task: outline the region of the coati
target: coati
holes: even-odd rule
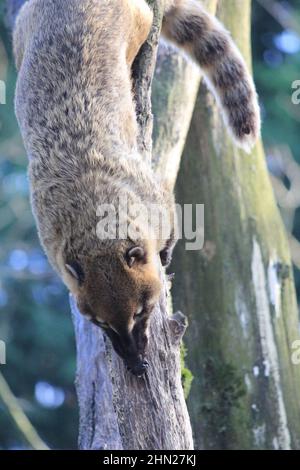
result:
[[[100,239],[96,233],[98,204],[110,204],[117,208],[120,199],[127,198],[129,206],[136,203],[166,205],[171,214],[174,210],[174,197],[139,154],[137,146],[137,124],[131,77],[132,64],[152,25],[153,15],[145,0],[28,0],[18,14],[13,37],[15,60],[19,72],[15,100],[16,114],[29,158],[29,175],[32,206],[41,242],[50,261],[76,299],[80,312],[97,325],[105,329],[116,351],[135,375],[141,376],[147,369],[146,353],[148,324],[151,312],[160,295],[161,289],[158,260],[165,266],[169,263],[175,240],[172,226],[168,237],[148,237],[142,227],[137,227],[137,236],[118,239]],[[243,148],[250,148],[257,139],[260,129],[260,117],[254,85],[241,56],[229,35],[218,21],[206,12],[198,0],[167,0],[162,33],[168,39],[186,50],[202,69],[223,111],[228,127],[237,143]]]

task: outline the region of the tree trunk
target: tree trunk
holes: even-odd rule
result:
[[[188,351],[188,363],[195,377],[188,402],[197,447],[208,449],[287,449],[300,447],[300,368],[291,363],[292,341],[299,339],[298,316],[291,263],[286,235],[273,195],[267,171],[262,145],[258,144],[250,157],[234,147],[224,128],[219,111],[206,87],[201,85],[185,148],[177,184],[177,201],[181,203],[205,203],[205,244],[202,252],[185,252],[183,242],[177,247],[174,266],[177,274],[174,282],[173,295],[175,306],[190,314],[190,325],[186,339]],[[219,0],[218,15],[231,31],[246,58],[250,61],[250,0]]]
[[[79,449],[169,450],[185,450],[193,448],[192,435],[182,388],[179,349],[180,341],[185,329],[184,317],[179,313],[168,317],[164,295],[161,300],[154,313],[151,327],[149,353],[149,371],[141,378],[137,378],[125,369],[123,361],[115,354],[109,341],[100,329],[91,325],[79,314],[73,301],[71,301],[76,334],[77,354],[77,377],[76,382],[80,412]]]

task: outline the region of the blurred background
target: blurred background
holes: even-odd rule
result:
[[[10,35],[5,26],[4,0],[0,0],[0,79],[6,83],[6,104],[0,104],[0,340],[5,341],[7,349],[7,365],[0,365],[0,376],[6,380],[0,380],[0,449],[25,449],[30,447],[28,441],[33,432],[21,411],[23,410],[44,442],[51,448],[62,449],[76,448],[78,417],[74,385],[75,363],[75,347],[67,291],[51,269],[40,247],[30,207],[26,170],[27,162],[14,113],[13,100],[16,77],[12,56]],[[292,83],[300,78],[300,2],[296,0],[283,1],[253,0],[253,52],[255,80],[260,98],[263,117],[263,136],[270,173],[276,197],[287,229],[293,257],[297,295],[300,302],[300,165],[299,143],[300,123],[300,103],[297,107],[291,103]]]

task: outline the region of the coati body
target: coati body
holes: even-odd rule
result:
[[[137,152],[137,125],[131,79],[131,66],[152,25],[152,13],[145,0],[29,0],[19,12],[14,33],[14,54],[19,73],[16,94],[16,112],[29,159],[29,173],[32,205],[41,241],[50,261],[77,300],[80,311],[95,323],[105,328],[118,354],[122,356],[133,373],[140,376],[147,368],[145,357],[149,317],[161,291],[158,260],[167,265],[174,243],[172,226],[167,240],[158,236],[150,239],[141,226],[135,237],[109,240],[100,239],[96,233],[98,204],[110,204],[117,208],[120,200],[126,197],[129,204],[160,205],[167,206],[170,213],[174,211],[174,197]],[[259,133],[260,121],[254,86],[241,57],[228,34],[219,23],[205,11],[197,0],[168,0],[166,7],[163,30],[166,37],[186,49],[204,70],[223,108],[228,125],[238,143],[244,147],[253,145]]]

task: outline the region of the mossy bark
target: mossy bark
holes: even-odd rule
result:
[[[190,325],[185,339],[188,350],[187,362],[195,376],[188,402],[197,447],[209,449],[284,449],[300,447],[300,367],[291,364],[292,342],[299,338],[298,315],[290,256],[285,231],[274,199],[261,142],[248,156],[234,146],[225,130],[220,113],[205,85],[201,85],[184,152],[176,188],[177,201],[181,203],[205,204],[205,246],[200,252],[187,252],[183,241],[179,243],[175,253],[174,268],[177,273],[173,288],[174,305],[189,315]],[[250,0],[219,0],[218,15],[231,31],[248,62],[250,57]]]

